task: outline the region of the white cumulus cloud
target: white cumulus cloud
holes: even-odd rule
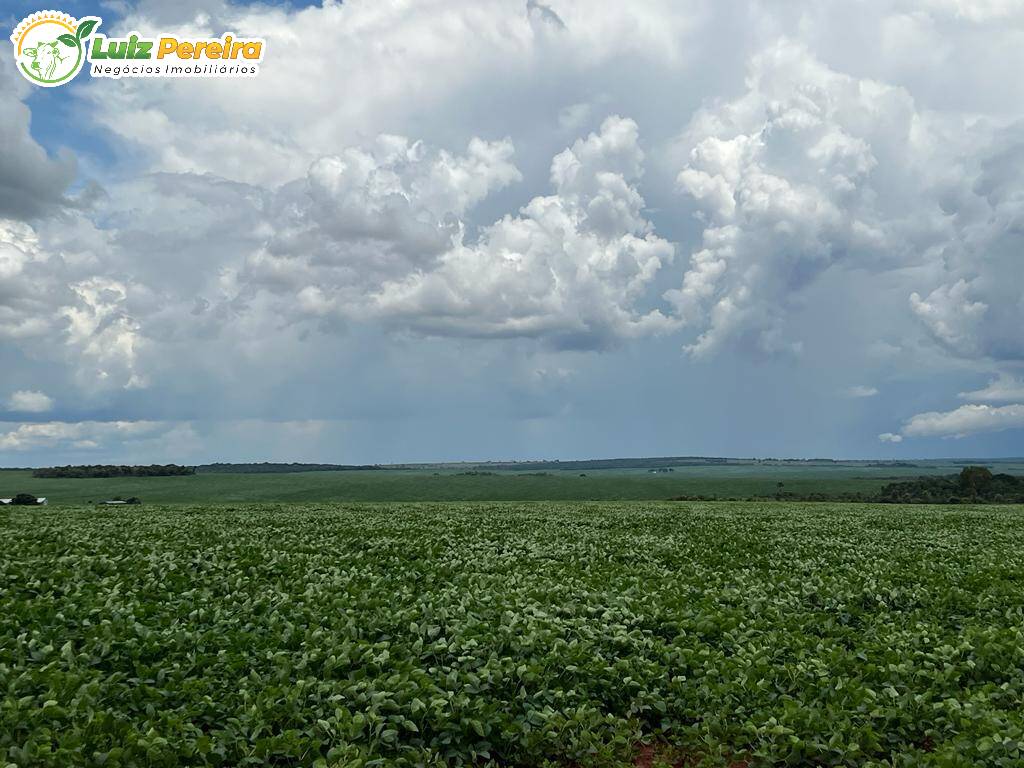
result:
[[[910,295],[910,307],[938,343],[952,355],[965,359],[987,359],[1017,363],[1024,360],[1024,288],[1024,264],[1019,257],[1024,244],[1024,198],[1020,183],[1024,169],[1024,122],[1016,122],[986,136],[983,143],[959,161],[959,176],[948,181],[943,193],[942,203],[955,227],[943,244],[940,276],[931,288]],[[963,185],[963,177],[972,181]]]
[[[373,294],[369,311],[385,323],[398,324],[429,334],[486,337],[541,337],[568,348],[600,348],[620,338],[673,329],[678,323],[657,309],[642,311],[635,307],[662,266],[673,261],[674,246],[656,235],[643,212],[644,201],[635,185],[642,172],[643,155],[638,142],[638,126],[631,120],[612,115],[603,122],[601,128],[554,157],[551,167],[552,195],[534,198],[515,216],[506,216],[483,230],[476,244],[459,242],[439,258],[437,268],[417,271],[403,278],[386,282]]]
[[[52,410],[55,404],[53,399],[41,391],[25,390],[20,390],[12,393],[7,401],[7,408],[11,411],[17,411],[31,413],[42,413]]]
[[[928,412],[915,415],[905,422],[900,432],[903,437],[949,437],[960,438],[974,434],[1024,428],[1024,405],[1018,404],[1002,406],[993,406],[982,404],[967,404],[947,412]]]
[[[229,179],[270,186],[285,183],[301,175],[311,163],[343,146],[357,144],[384,131],[438,137],[472,118],[497,125],[537,119],[537,103],[566,89],[563,81],[580,71],[617,70],[625,59],[675,66],[687,56],[689,39],[698,25],[692,8],[665,0],[624,5],[604,4],[598,11],[586,0],[527,6],[526,2],[429,0],[413,3],[382,3],[375,0],[330,1],[294,10],[266,4],[205,3],[202,12],[146,2],[129,9],[120,30],[165,28],[171,24],[179,33],[210,37],[228,30],[265,37],[270,52],[257,79],[247,83],[167,81],[158,85],[126,78],[117,89],[94,87],[88,92],[97,105],[96,119],[123,141],[145,154],[150,168],[173,172],[210,172]],[[345,83],[344,97],[322,98],[330,83]],[[309,62],[316,62],[316,76],[311,76]]]
[[[981,389],[959,393],[960,399],[976,402],[1010,402],[1017,401],[1024,402],[1024,380],[1012,376],[1004,375],[990,381],[988,385]]]
[[[5,431],[0,431],[0,451],[22,451],[38,449],[80,448],[96,448],[112,439],[123,440],[150,437],[168,430],[168,426],[160,422],[148,421],[121,421],[103,422],[97,421],[75,422],[52,421],[12,425]]]
[[[783,40],[752,60],[745,94],[734,101],[716,102],[696,114],[680,140],[689,155],[677,178],[678,188],[694,201],[704,227],[701,247],[693,253],[680,287],[665,294],[688,324],[701,332],[687,350],[696,355],[708,354],[729,341],[769,354],[798,350],[800,339],[787,338],[784,323],[788,309],[823,272],[834,267],[878,269],[901,266],[929,245],[931,218],[939,212],[920,202],[920,168],[927,157],[927,123],[918,112],[911,95],[900,88],[830,70],[799,43]]]

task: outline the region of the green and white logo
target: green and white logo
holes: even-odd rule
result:
[[[246,78],[257,76],[264,54],[265,42],[262,38],[238,37],[230,32],[217,37],[180,36],[172,31],[145,36],[134,30],[121,37],[108,37],[95,31],[102,21],[94,15],[76,19],[65,13],[51,10],[37,12],[22,20],[11,35],[17,68],[28,81],[43,87],[56,87],[71,81],[88,63],[90,76],[103,78],[142,77],[202,78],[215,77]]]
[[[77,19],[59,11],[41,11],[24,18],[10,37],[13,44],[16,63],[21,74],[32,83],[45,87],[55,87],[67,83],[81,71],[87,59],[87,40],[102,20],[97,17],[85,17]]]

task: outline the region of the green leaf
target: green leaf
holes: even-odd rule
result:
[[[76,36],[78,40],[83,40],[88,36],[99,23],[99,20],[95,19],[87,19],[80,23],[76,31]]]
[[[74,48],[78,46],[78,39],[70,34],[66,33],[60,35],[57,39],[64,44],[70,47]]]

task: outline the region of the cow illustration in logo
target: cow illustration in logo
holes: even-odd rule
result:
[[[47,81],[52,81],[59,65],[68,58],[61,55],[59,44],[57,40],[49,42],[40,42],[33,48],[23,48],[23,53],[31,58],[29,66],[37,78]]]
[[[101,20],[96,17],[85,17],[77,20],[65,13],[54,11],[41,11],[28,16],[16,27],[10,39],[14,45],[15,58],[20,72],[30,82],[45,87],[55,87],[70,81],[82,68],[86,60],[86,42]]]

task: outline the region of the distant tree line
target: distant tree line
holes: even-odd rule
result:
[[[988,468],[977,466],[967,466],[957,475],[935,477],[924,476],[911,480],[886,485],[879,494],[879,501],[890,503],[1024,503],[1024,478],[1003,473],[993,474]]]
[[[350,465],[307,463],[284,463],[262,462],[260,463],[216,463],[200,465],[195,468],[198,473],[223,473],[246,474],[311,472],[326,471],[380,470],[384,468],[378,465]]]
[[[996,503],[1015,504],[1024,503],[1024,478],[1003,473],[995,474],[985,467],[967,466],[958,475],[940,476],[924,476],[888,484],[876,493],[848,492],[810,492],[796,493],[786,490],[783,483],[778,482],[775,493],[756,496],[726,496],[703,494],[673,496],[670,501],[761,501],[771,499],[782,501],[824,501],[839,502],[949,504],[969,503],[974,504]]]
[[[182,476],[195,474],[195,467],[169,464],[167,465],[72,465],[34,469],[33,476],[39,478],[106,478],[129,477]]]
[[[490,462],[476,464],[472,469],[481,470],[512,470],[516,471],[533,470],[569,470],[573,471],[611,469],[643,469],[664,467],[725,465],[736,462],[736,460],[722,457],[649,457],[647,458],[627,458],[572,460],[550,460],[503,462]]]

